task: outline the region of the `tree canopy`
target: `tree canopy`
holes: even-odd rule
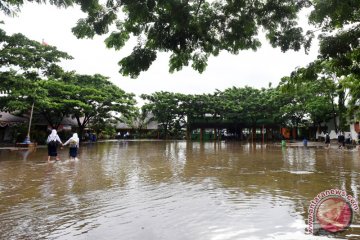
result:
[[[121,74],[133,77],[137,77],[142,71],[146,71],[156,59],[158,52],[167,52],[171,53],[169,61],[169,72],[177,71],[188,65],[201,73],[205,70],[209,56],[217,56],[222,50],[235,54],[242,50],[250,49],[255,50],[260,47],[259,32],[263,31],[273,47],[280,47],[282,51],[293,50],[299,50],[302,46],[306,51],[310,46],[315,32],[320,31],[320,52],[323,59],[334,58],[340,66],[349,68],[353,71],[359,72],[358,60],[359,56],[359,14],[360,2],[356,0],[262,0],[181,0],[109,0],[105,1],[95,0],[88,1],[80,0],[28,0],[28,2],[47,3],[61,7],[80,5],[82,11],[86,13],[87,17],[78,20],[77,25],[71,30],[79,38],[91,38],[97,35],[108,34],[105,42],[108,48],[121,49],[131,37],[136,37],[138,41],[131,54],[122,58],[119,62]],[[24,4],[24,0],[0,0],[0,9],[7,14],[12,14],[18,12]],[[298,15],[303,8],[312,9],[308,19],[310,24],[318,29],[314,31],[305,31],[298,23]]]
[[[79,133],[81,134],[85,127],[91,124],[96,124],[100,121],[107,121],[116,118],[116,114],[129,115],[133,113],[135,102],[134,95],[127,93],[109,81],[107,77],[98,74],[92,75],[80,75],[73,72],[66,72],[57,64],[63,59],[70,59],[71,57],[67,53],[59,51],[55,47],[43,45],[27,38],[21,34],[16,34],[9,36],[0,28],[0,40],[2,44],[0,47],[0,64],[3,68],[0,71],[0,91],[4,93],[0,98],[0,110],[12,112],[14,111],[27,112],[33,103],[35,114],[41,114],[52,128],[58,128],[64,117],[75,117],[79,126]]]
[[[78,75],[76,74],[66,80],[66,84],[71,86],[71,90],[68,95],[64,96],[64,102],[67,104],[68,114],[72,116],[77,120],[80,131],[81,133],[87,125],[100,119],[103,121],[110,120],[116,118],[116,114],[121,114],[126,116],[131,115],[135,109],[134,106],[136,102],[133,94],[127,93],[109,81],[108,78],[99,74],[91,75]]]
[[[27,78],[33,78],[31,79],[39,78],[44,75],[47,76],[57,76],[62,70],[58,63],[63,59],[73,59],[70,55],[57,49],[56,47],[42,44],[36,41],[29,39],[21,33],[17,33],[12,35],[7,35],[3,29],[0,29],[0,41],[1,45],[0,50],[0,66],[18,71],[20,70],[22,74],[25,74]]]
[[[255,50],[260,47],[259,32],[263,31],[273,47],[280,47],[283,52],[290,49],[299,50],[302,46],[309,47],[309,37],[298,24],[298,13],[304,8],[315,6],[312,16],[312,22],[321,25],[327,16],[323,12],[331,14],[334,10],[326,8],[320,3],[323,1],[297,0],[245,0],[241,1],[201,0],[154,0],[126,1],[108,0],[103,4],[98,0],[85,1],[77,0],[59,0],[43,1],[37,0],[36,2],[46,2],[61,7],[80,5],[82,10],[87,14],[87,18],[79,19],[72,32],[79,38],[91,38],[98,34],[109,34],[105,42],[108,48],[121,49],[132,36],[138,38],[138,44],[134,48],[132,53],[119,61],[120,71],[123,75],[128,75],[132,77],[137,77],[141,71],[147,71],[159,52],[170,52],[169,67],[170,72],[181,70],[185,66],[191,65],[194,69],[200,72],[204,72],[209,57],[218,55],[220,51],[227,51],[236,54],[242,50],[250,49]],[[1,0],[0,7],[6,13],[11,12],[11,8],[20,9],[24,1],[16,0]],[[333,1],[335,6],[339,1]],[[348,0],[344,2],[352,2]]]
[[[163,137],[166,138],[169,136],[177,136],[181,130],[185,122],[185,110],[182,105],[186,102],[185,95],[183,94],[167,92],[161,91],[163,92],[156,92],[150,95],[146,94],[141,95],[142,98],[147,101],[147,104],[143,106],[144,111],[153,113],[158,123],[159,126],[162,131]]]
[[[185,66],[190,65],[199,72],[205,71],[209,56],[217,56],[222,50],[235,54],[242,50],[250,49],[255,50],[260,47],[259,32],[263,31],[273,47],[280,47],[282,51],[308,49],[315,34],[319,33],[320,49],[318,58],[307,66],[296,69],[290,76],[283,78],[279,87],[266,89],[240,88],[232,88],[210,94],[190,95],[162,92],[141,96],[148,101],[145,107],[153,112],[166,131],[165,135],[190,123],[191,119],[200,118],[210,114],[214,118],[246,121],[256,126],[258,119],[269,119],[273,122],[297,126],[304,118],[318,124],[322,118],[340,118],[339,130],[343,130],[347,114],[356,114],[359,109],[360,45],[360,2],[356,0],[223,0],[125,0],[121,1],[109,0],[105,2],[98,0],[34,0],[38,3],[47,3],[62,7],[77,5],[87,14],[72,30],[78,38],[91,38],[96,35],[107,34],[105,42],[108,48],[121,49],[132,36],[138,39],[137,44],[130,55],[119,60],[120,72],[124,75],[135,77],[150,67],[159,52],[170,52],[169,67],[170,72],[181,70]],[[106,112],[100,112],[106,118],[107,114],[115,109],[127,114],[126,109],[131,109],[133,104],[131,96],[109,85],[106,77],[98,75],[91,76],[64,73],[57,63],[62,59],[71,59],[69,55],[50,46],[44,46],[19,34],[9,36],[0,29],[0,65],[6,67],[6,71],[1,72],[1,90],[9,90],[8,86],[13,86],[5,101],[1,102],[3,108],[12,109],[26,109],[30,102],[38,101],[38,105],[60,110],[54,115],[63,116],[62,108],[86,119],[96,119],[100,101],[110,102],[108,95],[99,91],[99,85],[120,101],[119,105],[104,104]],[[24,0],[0,0],[0,9],[7,14],[17,13],[24,4]],[[310,8],[309,23],[318,29],[306,32],[298,25],[298,15],[303,8]],[[61,99],[50,99],[46,94],[51,92],[51,96],[70,96],[60,104]],[[71,93],[70,86],[82,95]],[[58,81],[63,81],[62,87],[57,87]]]
[[[63,59],[71,59],[72,57],[66,53],[58,50],[56,47],[43,45],[36,41],[31,40],[19,33],[11,35],[7,35],[6,32],[0,29],[0,65],[2,68],[0,72],[0,78],[1,82],[0,87],[0,91],[7,92],[8,94],[2,97],[0,103],[0,109],[9,111],[30,109],[29,108],[33,102],[46,101],[48,93],[41,88],[40,82],[42,79],[53,78],[64,72],[58,64]]]

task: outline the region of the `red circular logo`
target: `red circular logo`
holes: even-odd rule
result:
[[[338,232],[344,230],[351,224],[352,216],[352,210],[349,204],[344,198],[338,197],[332,196],[332,197],[324,199],[319,205],[316,213],[316,217],[321,227],[325,230],[333,233]]]

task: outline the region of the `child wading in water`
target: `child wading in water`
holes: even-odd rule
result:
[[[57,155],[57,147],[59,143],[62,144],[62,142],[57,134],[57,132],[54,128],[50,134],[47,139],[48,151],[48,162],[49,162],[51,157],[55,157],[57,162],[59,159],[59,157]]]
[[[69,154],[70,158],[74,159],[74,160],[76,159],[79,146],[79,141],[78,134],[76,133],[74,133],[72,137],[67,141],[63,144],[65,145],[69,144]]]

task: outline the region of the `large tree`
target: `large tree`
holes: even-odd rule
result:
[[[56,129],[60,126],[64,118],[69,116],[72,107],[74,102],[71,97],[74,93],[74,87],[72,84],[68,84],[63,81],[59,80],[49,79],[39,81],[39,86],[42,90],[46,92],[46,96],[42,96],[36,103],[35,107],[36,113],[39,113],[48,123],[51,128]]]
[[[160,92],[156,92],[150,95],[148,94],[142,94],[141,96],[146,102],[142,109],[152,113],[160,128],[162,137],[166,139],[169,137],[180,137],[182,128],[185,126],[186,121],[185,116],[185,110],[183,106],[186,95],[183,94],[167,92],[162,91]]]
[[[235,87],[226,89],[220,96],[226,100],[225,104],[226,108],[226,112],[225,117],[232,120],[240,122],[249,126],[256,127],[258,121],[263,120],[267,117],[265,112],[267,100],[266,92],[265,89],[258,89],[246,86],[247,87],[239,88]]]
[[[358,78],[354,79],[353,77],[348,77],[344,82],[344,88],[345,86],[348,90],[349,88],[350,99],[348,105],[348,110],[349,116],[350,118],[355,117],[355,120],[358,121],[360,120],[360,82]]]
[[[342,85],[342,81],[339,80],[335,73],[331,72],[329,66],[329,62],[316,61],[303,68],[299,68],[292,73],[290,77],[284,77],[280,84],[280,88],[284,96],[289,96],[290,102],[282,108],[283,113],[289,120],[293,119],[292,123],[296,126],[296,122],[300,123],[305,120],[310,121],[315,126],[320,127],[321,124],[330,120],[334,121],[335,131],[344,130],[346,121],[345,116],[346,112],[345,103],[345,91]]]
[[[21,34],[7,35],[4,31],[0,29],[0,66],[2,67],[0,71],[0,91],[5,92],[0,100],[0,110],[11,111],[19,110],[22,111],[28,111],[31,105],[35,106],[35,112],[42,114],[53,129],[58,127],[65,116],[72,116],[76,118],[80,129],[80,134],[88,124],[98,122],[98,119],[107,120],[114,118],[117,113],[126,115],[132,112],[135,101],[132,94],[128,94],[110,82],[107,77],[99,75],[90,76],[86,75],[78,75],[72,72],[64,72],[58,64],[63,59],[72,59],[67,53],[59,51],[54,47],[41,44],[27,38]]]
[[[29,39],[21,33],[11,34],[13,35],[7,35],[5,31],[0,28],[0,66],[2,67],[1,72],[6,72],[9,70],[13,70],[20,74],[24,75],[27,79],[34,80],[40,79],[41,77],[48,76],[59,76],[59,74],[63,72],[60,66],[58,65],[61,60],[66,59],[73,59],[70,55],[65,52],[59,51],[56,47],[42,44],[36,41]]]
[[[321,57],[326,58],[336,58],[341,66],[359,69],[355,62],[349,62],[349,55],[359,54],[359,14],[360,2],[356,0],[214,0],[111,0],[104,1],[96,0],[87,1],[80,0],[29,0],[27,2],[48,3],[61,7],[80,5],[87,17],[79,20],[73,29],[73,33],[80,38],[91,38],[97,34],[106,34],[116,26],[116,30],[112,31],[106,40],[106,45],[110,48],[121,49],[132,36],[138,37],[138,45],[134,47],[133,52],[119,62],[121,74],[135,77],[149,68],[159,52],[170,52],[170,71],[180,70],[184,66],[190,65],[201,73],[206,67],[208,58],[212,55],[216,56],[223,50],[237,54],[240,50],[249,49],[256,50],[261,44],[258,38],[259,29],[264,31],[271,44],[275,47],[280,47],[283,52],[290,49],[299,50],[303,46],[308,49],[315,32],[320,32]],[[302,28],[298,26],[298,14],[304,8],[312,9],[309,18],[309,23],[318,28],[314,31],[304,32]],[[20,10],[25,1],[21,0],[0,0],[0,9],[7,14],[13,14]]]
[[[157,92],[150,95],[141,95],[147,101],[144,107],[153,113],[156,120],[158,121],[164,137],[170,136],[179,137],[175,134],[185,127],[189,130],[200,122],[205,121],[215,123],[220,125],[225,123],[232,124],[235,129],[238,124],[250,127],[256,127],[260,122],[270,124],[280,124],[282,120],[279,111],[280,108],[279,103],[284,104],[281,97],[275,94],[278,91],[274,89],[257,89],[249,87],[239,88],[234,87],[221,91],[218,90],[212,94],[185,95],[183,94],[166,92]]]
[[[107,120],[110,121],[115,119],[118,114],[126,116],[132,114],[135,108],[134,106],[136,102],[133,94],[127,93],[109,81],[108,78],[99,74],[91,75],[80,75],[74,74],[73,76],[66,79],[64,83],[71,85],[72,87],[70,94],[66,96],[64,96],[67,107],[69,110],[69,114],[77,120],[79,129],[79,134],[81,135],[86,127],[93,122],[98,123],[97,119],[101,118],[103,122]]]
[[[273,46],[280,46],[283,51],[290,49],[299,50],[305,39],[302,34],[302,30],[296,23],[297,14],[308,1],[304,0],[270,1],[251,0],[239,1],[174,0],[160,1],[149,0],[145,1],[111,1],[107,7],[100,8],[98,12],[91,14],[85,19],[81,19],[73,30],[74,34],[79,38],[92,37],[96,34],[107,33],[109,24],[115,22],[117,30],[112,32],[106,40],[106,45],[111,48],[120,49],[132,35],[138,38],[138,43],[131,54],[119,61],[120,71],[123,75],[128,75],[132,77],[137,77],[141,71],[146,71],[157,57],[158,52],[167,52],[171,53],[169,61],[169,72],[181,70],[185,66],[189,65],[200,73],[204,71],[207,65],[208,58],[212,55],[217,56],[220,51],[227,51],[237,55],[238,51],[249,49],[256,50],[261,44],[258,38],[258,33],[260,29],[266,32],[267,37]],[[122,17],[116,21],[115,17],[118,9],[123,11]]]
[[[138,38],[138,45],[134,47],[133,52],[119,61],[120,71],[123,75],[129,75],[136,78],[142,71],[146,71],[156,58],[159,52],[170,52],[170,72],[179,70],[190,64],[196,71],[203,72],[207,65],[207,60],[211,55],[216,56],[223,50],[236,54],[240,51],[248,49],[256,50],[262,44],[258,38],[259,31],[264,31],[271,44],[275,47],[280,47],[283,52],[289,49],[299,50],[307,41],[302,29],[297,23],[297,15],[302,8],[311,6],[311,0],[245,0],[241,1],[201,0],[108,0],[103,4],[98,0],[85,1],[81,0],[53,0],[49,1],[37,0],[38,3],[43,2],[65,7],[80,4],[82,10],[87,13],[87,17],[79,20],[73,29],[73,33],[79,38],[91,38],[97,34],[108,34],[110,29],[115,29],[108,36],[105,42],[108,48],[121,49],[132,36]],[[0,5],[4,12],[9,12],[12,5],[19,9],[25,1],[22,0],[1,0]]]
[[[349,109],[352,109],[351,114],[355,114],[356,105],[357,101],[356,86],[360,79],[360,10],[360,1],[354,0],[345,0],[341,1],[335,0],[312,0],[313,9],[309,17],[310,23],[317,27],[317,31],[321,33],[319,36],[320,44],[319,56],[316,60],[305,67],[297,69],[291,74],[291,82],[299,84],[311,81],[318,81],[314,84],[322,84],[322,90],[317,91],[326,95],[326,98],[331,99],[329,105],[332,109],[332,115],[335,125],[335,131],[344,130],[348,119],[354,116],[347,116],[348,110],[346,106],[347,101],[349,100]],[[322,106],[321,102],[314,103],[314,106]],[[349,88],[351,93],[350,99],[348,99]],[[335,117],[339,117],[339,123],[336,122]],[[328,111],[324,109],[317,113],[326,112]]]
[[[0,110],[7,111],[12,111],[17,110],[24,111],[29,110],[32,104],[38,107],[48,101],[49,91],[48,93],[41,83],[44,79],[57,77],[64,72],[58,64],[63,59],[69,59],[73,58],[66,53],[58,50],[56,47],[44,45],[36,41],[31,40],[21,34],[6,35],[6,32],[0,29],[0,91],[7,93],[1,97],[0,106]]]
[[[143,133],[143,130],[147,129],[148,125],[155,119],[152,113],[148,110],[146,105],[144,105],[144,106],[140,108],[136,108],[133,113],[133,114],[126,116],[120,117],[120,121],[126,124],[132,129],[136,132],[137,136],[141,138]]]
[[[190,64],[197,71],[202,72],[206,67],[208,58],[212,55],[216,56],[223,50],[236,54],[240,51],[246,49],[256,50],[261,44],[258,38],[259,29],[264,31],[270,43],[275,47],[280,47],[283,52],[290,49],[299,50],[303,45],[305,50],[309,48],[315,33],[320,33],[320,46],[321,57],[327,59],[332,58],[337,59],[340,66],[353,71],[359,72],[359,67],[353,55],[359,55],[359,14],[360,2],[356,0],[214,0],[111,0],[104,1],[96,0],[87,1],[80,0],[29,0],[27,2],[48,3],[61,7],[80,5],[87,17],[79,20],[73,29],[73,33],[80,38],[91,38],[97,34],[108,34],[106,45],[110,48],[121,49],[132,36],[138,37],[138,44],[130,55],[119,61],[121,74],[137,77],[141,71],[146,71],[156,58],[158,52],[170,52],[170,73]],[[24,0],[0,0],[0,8],[4,13],[11,14],[18,11],[23,6]],[[304,8],[310,8],[309,23],[318,29],[305,32],[298,25],[298,14]],[[117,28],[109,34],[110,29],[114,29]]]

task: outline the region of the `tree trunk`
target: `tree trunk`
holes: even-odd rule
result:
[[[165,129],[165,140],[169,139],[168,138],[168,125],[166,124],[164,131]]]
[[[78,133],[80,141],[83,141],[84,131],[85,127],[86,126],[82,125],[77,126],[79,127]]]
[[[332,112],[334,124],[336,134],[337,132],[338,134],[338,128],[336,120],[336,112],[335,107],[334,100],[335,99],[331,98],[332,106]]]
[[[75,118],[76,118],[78,125],[78,129],[79,127],[78,133],[80,141],[84,140],[83,139],[84,130],[86,125],[85,122],[85,118],[83,122],[84,123],[81,123],[80,118],[76,116]]]
[[[345,114],[346,110],[345,103],[345,94],[344,90],[339,90],[338,107],[339,105],[339,129],[340,131],[344,131],[345,127],[345,121],[346,123]],[[341,86],[340,84],[339,89]]]

